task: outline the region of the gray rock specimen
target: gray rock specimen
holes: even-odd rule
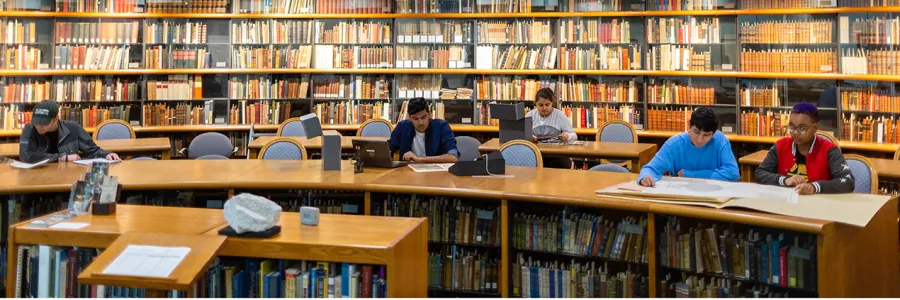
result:
[[[258,232],[266,230],[274,226],[278,223],[282,209],[278,204],[268,199],[259,196],[243,193],[233,197],[227,201],[224,206],[224,217],[228,223],[238,234],[246,232]]]

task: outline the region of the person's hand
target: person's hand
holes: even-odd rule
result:
[[[801,183],[794,189],[801,195],[810,195],[814,194],[815,190],[814,186],[810,183]]]
[[[538,139],[537,138],[534,134],[532,137],[533,138],[533,142],[537,142]]]
[[[421,158],[416,155],[411,151],[409,151],[405,153],[402,158],[403,161],[410,161],[412,162],[420,160]]]
[[[640,185],[641,185],[645,187],[655,187],[655,182],[652,176],[647,176],[642,179],[641,178]]]
[[[794,175],[784,181],[785,186],[797,186],[806,182],[807,180],[801,176],[799,175]]]
[[[681,169],[677,174],[678,177],[683,177],[684,169]]]
[[[68,154],[70,155],[65,155],[60,157],[59,160],[61,162],[73,162],[79,160],[81,160],[81,157],[77,154]]]
[[[568,143],[569,135],[566,133],[564,132],[559,135],[559,140],[563,143]]]
[[[118,161],[122,160],[121,159],[116,153],[109,153],[106,157],[107,160]]]

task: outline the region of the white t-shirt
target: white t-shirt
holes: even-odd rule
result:
[[[425,133],[421,133],[417,131],[412,144],[412,152],[416,155],[420,157],[425,157],[426,155],[425,140]]]

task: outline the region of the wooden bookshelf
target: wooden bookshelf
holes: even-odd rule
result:
[[[855,296],[899,296],[900,288],[892,283],[900,279],[897,269],[900,259],[898,251],[897,199],[888,200],[866,227],[861,228],[834,222],[733,209],[716,209],[597,197],[596,189],[637,178],[635,174],[594,172],[572,170],[507,167],[507,173],[513,177],[493,178],[457,177],[447,173],[416,173],[408,168],[386,169],[367,169],[361,174],[355,174],[347,162],[341,171],[321,171],[321,161],[286,161],[231,160],[215,162],[219,167],[197,165],[199,161],[171,161],[123,162],[112,167],[111,172],[119,177],[124,189],[186,190],[193,189],[331,189],[364,191],[367,215],[374,197],[388,193],[444,196],[499,201],[501,210],[501,255],[500,294],[508,297],[510,257],[508,250],[510,225],[508,206],[520,203],[538,203],[637,213],[653,220],[661,216],[674,216],[811,234],[816,237],[818,258],[818,295],[822,297]],[[9,245],[40,244],[104,248],[123,232],[170,229],[175,233],[213,234],[224,222],[219,210],[148,207],[122,205],[120,213],[113,217],[83,216],[73,221],[83,220],[91,225],[79,231],[30,228],[21,223],[11,227]],[[339,229],[340,234],[334,234],[326,227],[328,218],[340,218],[344,216],[322,215],[322,224],[313,233],[299,226],[296,213],[284,213],[281,220],[283,231],[280,237],[260,240],[227,239],[219,255],[291,259],[325,259],[328,253],[341,253],[346,260],[374,263],[373,253],[387,253],[382,248],[394,239],[377,237],[376,231],[393,230],[409,225],[405,232],[425,231],[424,223],[395,226],[363,226],[358,230]],[[64,192],[71,174],[83,173],[83,169],[65,164],[51,164],[43,169],[15,170],[7,166],[0,166],[0,173],[6,178],[21,176],[46,177],[45,182],[24,182],[1,189],[3,193],[22,194],[42,192]],[[648,226],[650,297],[656,296],[656,281],[662,273],[656,263],[654,241],[658,229],[652,223]],[[339,251],[339,240],[354,241],[354,246],[365,242],[365,250]],[[197,225],[187,226],[177,219],[189,217]],[[395,222],[396,218],[371,218],[380,222]],[[184,173],[172,179],[174,170]],[[211,217],[196,217],[197,213],[209,214]],[[128,218],[130,210],[140,214]],[[103,238],[87,238],[95,234]],[[16,274],[12,267],[7,274]]]

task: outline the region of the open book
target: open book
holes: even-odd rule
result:
[[[50,160],[51,159],[46,159],[35,163],[31,164],[18,161],[14,160],[12,160],[11,166],[18,169],[30,169],[47,164]]]
[[[634,181],[626,182],[595,191],[599,196],[622,199],[670,204],[679,204],[723,208],[738,207],[783,215],[832,221],[864,227],[885,204],[891,198],[887,196],[866,194],[822,194],[803,196],[798,196],[792,188],[762,185],[751,183],[665,177],[657,183],[655,188],[642,187]]]

